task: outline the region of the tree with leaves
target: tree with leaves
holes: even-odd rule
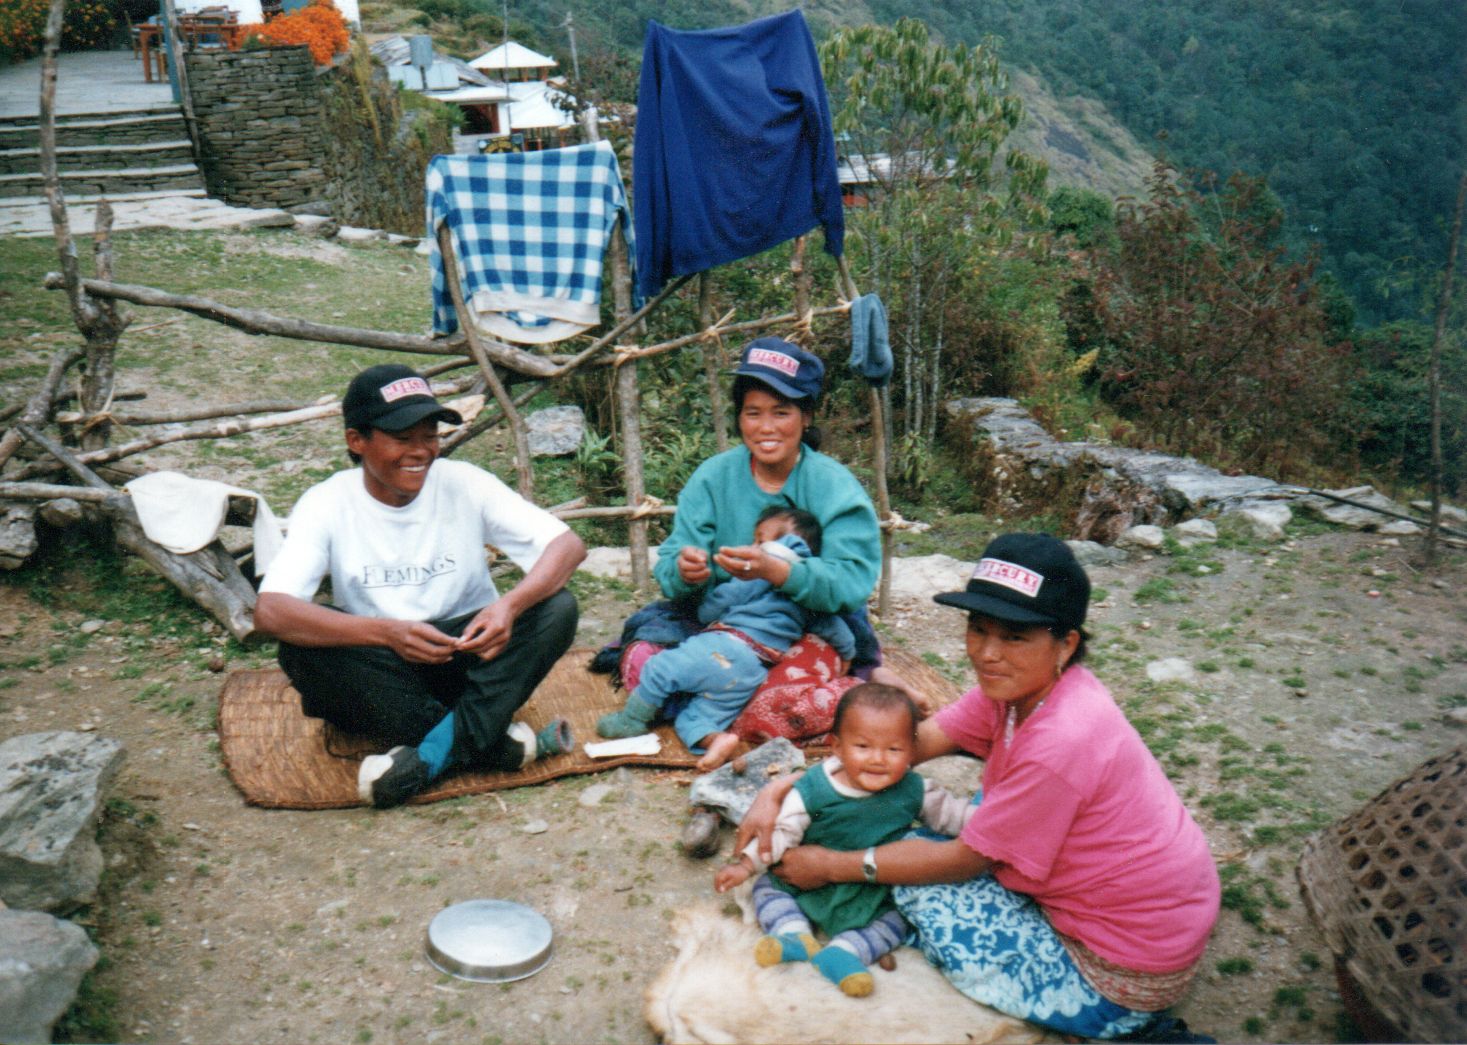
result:
[[[903,18],[891,27],[863,26],[834,32],[820,47],[822,67],[834,104],[834,126],[841,155],[865,186],[867,206],[850,210],[847,243],[861,288],[879,293],[887,307],[898,368],[895,389],[901,408],[900,437],[907,453],[922,453],[935,434],[948,345],[963,344],[976,285],[1023,221],[1042,218],[1046,168],[1040,161],[1002,146],[1021,116],[1020,100],[1010,92],[992,40],[973,47],[937,43],[923,22]]]
[[[1101,256],[1094,297],[1107,342],[1101,358],[1102,389],[1107,398],[1164,449],[1210,456],[1215,462],[1282,475],[1306,470],[1337,451],[1346,347],[1330,339],[1331,324],[1317,299],[1311,263],[1288,262],[1276,236],[1284,213],[1262,180],[1236,175],[1221,187],[1206,180],[1196,188],[1163,161],[1151,176],[1147,201],[1122,204],[1117,213],[1117,247]]]

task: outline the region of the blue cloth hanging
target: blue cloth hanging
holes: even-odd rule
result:
[[[823,224],[826,252],[838,258],[843,250],[844,219],[829,105],[814,43],[802,14],[798,10],[733,27],[699,31],[677,31],[649,21],[641,70],[633,170],[638,278],[642,295],[651,298],[668,280],[756,254]]]
[[[878,294],[869,293],[856,298],[851,304],[850,314],[852,333],[852,348],[848,365],[873,386],[883,387],[889,383],[894,367],[893,357],[888,334],[887,313]]]

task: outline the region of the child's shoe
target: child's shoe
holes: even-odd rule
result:
[[[815,939],[809,933],[782,933],[766,935],[759,940],[755,948],[754,955],[757,964],[762,967],[768,967],[785,962],[804,961],[817,951],[818,945]]]
[[[574,750],[575,742],[570,724],[564,717],[557,717],[545,726],[535,735],[536,749],[536,757],[540,758],[569,753]]]
[[[637,736],[648,732],[660,709],[644,700],[634,692],[628,695],[625,706],[619,711],[602,716],[597,723],[597,733],[604,738],[623,738]]]
[[[864,997],[870,995],[874,989],[874,980],[871,974],[856,956],[850,951],[838,946],[827,946],[814,954],[810,961],[826,978],[837,985],[844,994],[853,997]]]

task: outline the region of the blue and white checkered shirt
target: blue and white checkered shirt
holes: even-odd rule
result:
[[[433,157],[426,174],[426,209],[429,234],[435,333],[453,333],[458,326],[436,237],[440,223],[447,223],[454,242],[465,298],[480,328],[503,339],[538,345],[565,339],[599,323],[603,253],[618,216],[622,219],[631,259],[635,253],[630,215],[616,155],[608,142],[519,154]]]

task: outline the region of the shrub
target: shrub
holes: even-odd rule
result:
[[[281,46],[304,45],[309,48],[316,65],[329,65],[335,55],[346,51],[350,41],[350,33],[344,18],[330,0],[315,0],[305,8],[278,17],[267,23],[246,26],[244,33],[246,41]]]
[[[1206,181],[1197,189],[1164,163],[1157,163],[1147,202],[1122,204],[1117,215],[1118,247],[1102,255],[1094,299],[1106,340],[1101,356],[1102,394],[1164,449],[1209,456],[1217,463],[1277,474],[1306,474],[1338,449],[1347,347],[1333,342],[1331,324],[1316,299],[1312,263],[1289,263],[1276,240],[1284,213],[1262,180],[1236,175],[1222,188]]]
[[[45,26],[49,8],[49,0],[5,0],[0,6],[0,63],[20,61],[38,55],[43,45]],[[65,7],[61,45],[64,50],[84,50],[98,47],[109,42],[117,27],[116,19],[106,0],[69,0]]]

